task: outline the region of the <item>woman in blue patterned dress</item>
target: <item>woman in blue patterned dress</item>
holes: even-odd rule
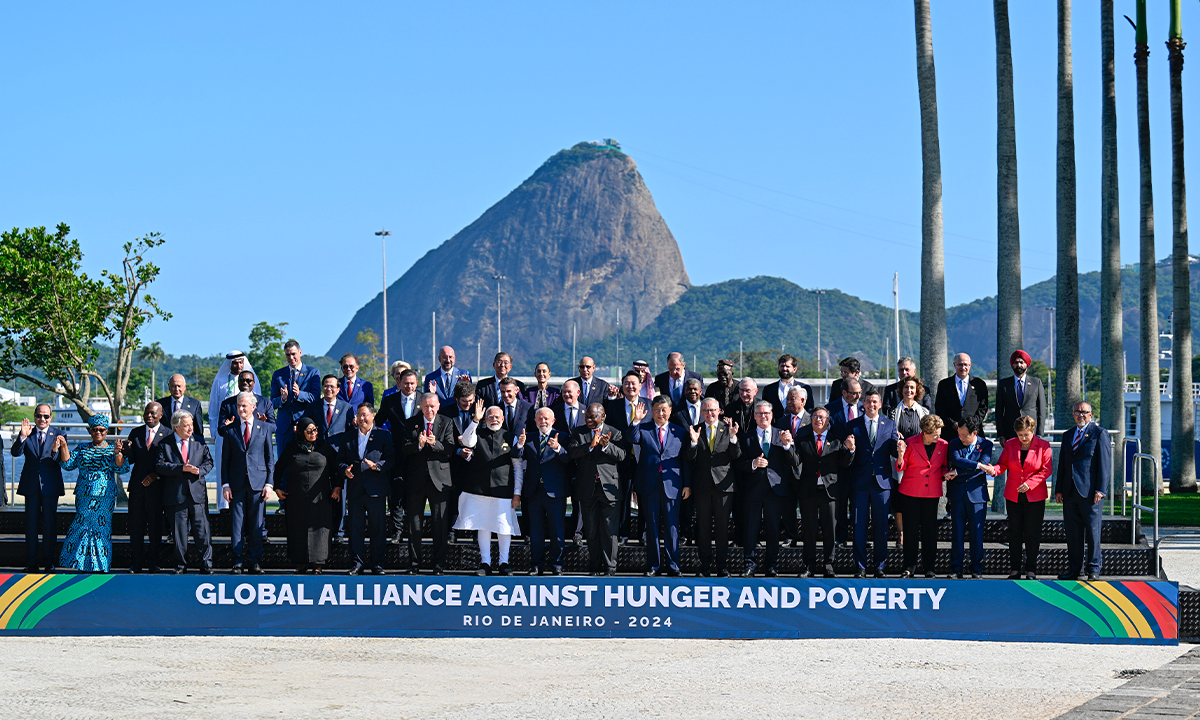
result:
[[[112,519],[117,493],[116,474],[127,474],[132,467],[124,460],[120,440],[111,446],[106,439],[110,421],[106,415],[95,415],[88,419],[88,431],[92,439],[91,444],[79,444],[73,453],[69,451],[64,437],[57,438],[55,450],[63,469],[79,471],[75,487],[76,514],[66,536],[60,558],[60,566],[86,572],[108,572],[111,566],[112,548]]]

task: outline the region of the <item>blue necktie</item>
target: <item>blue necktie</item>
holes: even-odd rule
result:
[[[1024,390],[1023,386],[1025,381],[1018,379],[1016,383],[1016,393],[1017,397],[1018,405],[1023,405],[1024,394]]]

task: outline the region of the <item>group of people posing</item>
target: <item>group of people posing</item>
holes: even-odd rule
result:
[[[261,573],[266,503],[273,491],[286,509],[289,552],[299,572],[322,573],[332,540],[347,534],[355,573],[383,574],[386,541],[408,542],[408,572],[444,573],[451,530],[475,531],[481,558],[478,574],[510,574],[509,545],[524,523],[531,549],[531,574],[561,574],[568,538],[586,539],[592,575],[615,575],[619,545],[635,532],[632,507],[640,520],[648,575],[680,575],[680,544],[695,542],[702,576],[775,576],[781,536],[803,543],[803,575],[833,577],[835,547],[853,542],[856,577],[884,577],[890,517],[894,517],[904,550],[903,577],[933,577],[939,516],[944,507],[952,517],[951,577],[981,577],[989,477],[1007,502],[1011,578],[1034,578],[1053,456],[1043,435],[1046,395],[1023,350],[1010,358],[1014,375],[999,381],[994,414],[1000,449],[981,433],[990,408],[987,388],[964,353],[954,357],[955,375],[938,382],[933,402],[909,357],[898,361],[898,381],[878,390],[862,377],[856,358],[843,359],[827,405],[815,408],[811,388],[795,378],[796,358],[779,356],[777,381],[760,388],[753,379],[734,380],[733,362],[722,360],[708,387],[677,352],[667,356],[668,371],[652,378],[647,362],[637,360],[617,385],[596,377],[592,358],[581,358],[577,376],[554,388],[548,365],[539,362],[530,387],[509,376],[513,360],[501,351],[493,360],[494,375],[476,382],[457,366],[453,348],[439,350],[439,367],[422,379],[402,361],[389,368],[394,384],[377,399],[352,353],[341,358],[342,376],[325,375],[303,362],[300,346],[291,340],[284,347],[287,365],[273,373],[266,397],[242,353],[230,353],[213,384],[208,415],[218,445],[215,460],[203,440],[202,413],[181,375],[169,379],[170,396],[149,404],[127,440],[107,441],[107,418],[96,416],[88,423],[92,441],[71,452],[43,404],[22,428],[11,452],[26,457],[18,493],[26,496],[28,571],[54,567],[54,508],[63,492],[61,468],[79,468],[75,516],[57,564],[85,571],[109,571],[116,477],[128,472],[132,572],[157,571],[162,513],[172,520],[175,573],[185,573],[189,533],[196,539],[202,573],[213,572],[206,475],[220,462],[219,507],[230,511],[233,572]],[[1075,406],[1075,426],[1064,433],[1054,494],[1064,507],[1070,562],[1063,579],[1100,574],[1099,517],[1111,474],[1111,441],[1083,401]],[[731,568],[730,543],[744,548],[744,563]],[[432,543],[422,543],[427,508]],[[498,563],[492,564],[492,536],[497,537]]]

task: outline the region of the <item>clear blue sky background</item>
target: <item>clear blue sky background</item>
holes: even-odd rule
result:
[[[902,306],[918,309],[921,171],[912,4],[883,1],[855,3],[535,3],[176,4],[8,3],[1,10],[0,75],[6,98],[0,147],[0,225],[26,227],[67,222],[83,243],[89,272],[117,265],[121,243],[145,232],[162,231],[169,243],[155,255],[164,272],[153,291],[176,317],[145,332],[171,353],[206,355],[244,346],[252,323],[286,321],[307,352],[324,353],[357,309],[380,291],[378,228],[390,229],[389,281],[511,191],[554,152],[584,140],[616,137],[637,162],[697,285],[763,274],[780,275],[807,287],[833,287],[890,306],[892,272],[900,272]],[[944,186],[948,305],[995,293],[995,62],[992,3],[932,0]],[[1054,3],[1025,1],[1012,3],[1024,285],[1049,278],[1055,270],[1056,23]],[[1100,87],[1099,12],[1093,3],[1076,3],[1074,21],[1080,270],[1096,270],[1099,262]],[[1138,179],[1132,30],[1119,15],[1133,12],[1133,0],[1119,0],[1116,30],[1123,260],[1137,262]],[[1154,3],[1150,64],[1158,257],[1170,251],[1170,170],[1165,3]],[[1190,128],[1200,128],[1200,60],[1185,67],[1185,112]],[[1185,3],[1185,40],[1200,33],[1200,13]],[[1187,159],[1194,179],[1200,177],[1194,132]]]

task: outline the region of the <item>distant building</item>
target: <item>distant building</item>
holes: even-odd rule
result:
[[[32,396],[22,396],[19,392],[5,388],[0,387],[0,401],[5,402],[10,402],[19,406],[27,406],[31,407],[36,405],[36,397]]]

